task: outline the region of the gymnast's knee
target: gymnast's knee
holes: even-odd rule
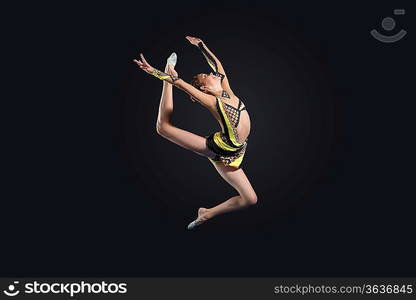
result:
[[[243,197],[241,198],[243,199],[246,206],[251,206],[256,204],[258,200],[258,198],[256,194],[256,193],[252,192],[254,193],[252,193],[248,195],[246,195]]]

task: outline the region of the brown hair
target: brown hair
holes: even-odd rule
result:
[[[202,85],[199,80],[198,77],[198,75],[194,75],[192,79],[191,84],[193,86],[199,90]],[[197,99],[191,96],[190,97],[193,102],[199,101]]]

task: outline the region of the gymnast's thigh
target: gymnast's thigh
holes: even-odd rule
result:
[[[222,178],[234,188],[236,189],[241,196],[246,199],[256,199],[257,196],[250,182],[242,168],[235,168],[230,166],[226,166],[221,162],[214,162],[214,166]]]
[[[211,150],[207,148],[206,143],[206,138],[193,133],[171,125],[167,128],[164,128],[163,133],[163,137],[180,146],[197,154],[207,157],[212,157],[213,154]]]

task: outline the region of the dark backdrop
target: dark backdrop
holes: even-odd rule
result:
[[[11,49],[26,62],[17,71],[17,83],[11,95],[18,115],[9,123],[12,148],[2,215],[4,243],[1,267],[2,275],[237,276],[414,275],[415,265],[412,238],[414,225],[413,146],[412,102],[415,98],[411,83],[410,54],[415,52],[412,33],[396,44],[383,44],[370,37],[369,30],[380,27],[381,18],[392,15],[393,8],[407,8],[407,3],[369,5],[347,2],[334,4],[290,2],[280,3],[233,1],[222,3],[192,1],[145,4],[60,4],[15,8],[20,18],[14,23],[12,40],[23,45]],[[193,231],[186,231],[187,224],[195,218],[198,207],[215,205],[234,195],[235,191],[221,179],[209,161],[158,136],[155,127],[162,83],[137,68],[131,61],[141,50],[152,65],[161,69],[172,50],[178,54],[177,72],[188,82],[194,73],[210,71],[201,54],[184,39],[185,35],[200,36],[223,61],[233,89],[246,105],[252,119],[252,129],[243,168],[260,198],[258,204],[250,209],[220,216]],[[182,91],[174,90],[174,122],[178,127],[207,136],[220,128],[207,110],[192,101]],[[412,31],[409,14],[396,17],[397,27]]]

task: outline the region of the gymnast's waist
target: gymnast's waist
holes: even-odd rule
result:
[[[236,147],[236,146],[232,144],[231,140],[231,136],[229,135],[227,135],[227,133],[223,131],[219,131],[219,132],[213,134],[213,135],[218,134],[224,142],[228,145],[232,147]],[[240,147],[244,146],[244,144],[246,144],[248,140],[248,136],[241,144],[240,142],[241,146]]]
[[[247,144],[247,142],[248,138],[244,143],[239,146],[235,146],[227,137],[225,133],[221,132],[216,132],[207,137],[207,144],[208,148],[209,148],[218,154],[226,155],[235,154],[242,150]]]

